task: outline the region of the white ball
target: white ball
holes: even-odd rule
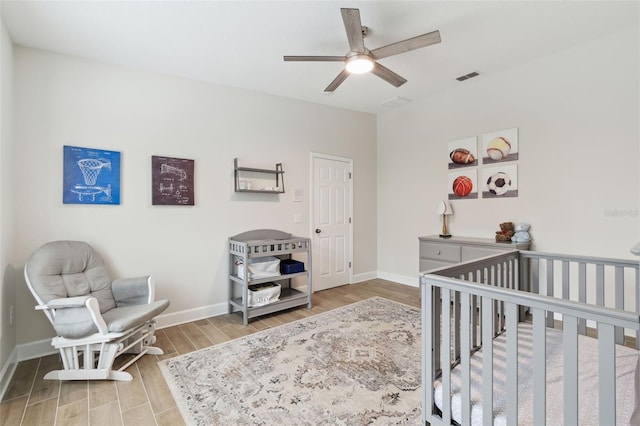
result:
[[[507,173],[501,172],[497,172],[489,177],[487,181],[487,187],[490,192],[495,195],[503,195],[510,189],[511,185],[511,181],[510,177]]]
[[[511,149],[511,145],[508,140],[502,137],[497,137],[490,141],[487,147],[487,154],[491,159],[496,160],[503,160],[509,153]]]

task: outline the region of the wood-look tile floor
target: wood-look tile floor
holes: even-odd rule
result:
[[[132,382],[96,381],[65,381],[43,380],[44,373],[61,367],[58,354],[20,362],[0,406],[0,425],[11,425],[131,425],[142,426],[146,425],[169,426],[184,425],[183,420],[157,364],[159,360],[172,357],[307,317],[374,296],[380,296],[414,306],[420,307],[419,289],[383,280],[377,279],[317,292],[312,295],[313,309],[301,307],[251,320],[248,326],[243,326],[241,316],[237,314],[224,315],[157,330],[157,345],[165,351],[163,356],[146,355],[125,370],[133,376]]]

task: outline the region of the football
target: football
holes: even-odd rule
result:
[[[474,162],[475,158],[473,154],[468,150],[463,148],[458,148],[450,153],[450,157],[453,162],[457,164],[470,164]]]
[[[487,181],[487,187],[490,193],[497,195],[503,195],[510,189],[511,185],[511,180],[510,176],[506,173],[502,172],[497,172],[489,177]]]
[[[462,175],[457,177],[453,182],[452,188],[453,192],[456,196],[463,197],[468,196],[471,192],[473,188],[473,184],[471,179],[467,176]]]
[[[487,147],[487,154],[491,159],[496,160],[503,160],[509,153],[511,149],[511,145],[509,141],[502,137],[497,137],[490,141]]]

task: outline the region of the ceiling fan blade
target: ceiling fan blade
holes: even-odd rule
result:
[[[283,56],[284,61],[312,61],[335,62],[342,62],[346,61],[346,56]]]
[[[377,76],[391,84],[396,87],[401,86],[408,81],[402,77],[389,69],[376,62],[371,72],[373,74]]]
[[[429,33],[418,36],[398,42],[372,50],[371,53],[375,59],[379,59],[402,53],[420,48],[439,43],[441,42],[440,34],[439,31],[434,31]]]
[[[342,82],[349,76],[349,72],[345,69],[343,69],[341,73],[330,83],[324,91],[325,92],[331,92],[335,91]]]
[[[341,11],[351,52],[364,53],[365,49],[359,10],[355,9],[342,8]]]

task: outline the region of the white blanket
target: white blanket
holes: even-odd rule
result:
[[[579,373],[579,425],[598,425],[598,349],[597,340],[591,337],[579,336],[578,343]],[[562,332],[555,329],[547,328],[546,339],[547,351],[547,410],[546,417],[547,425],[563,425],[563,371]],[[616,419],[618,425],[628,425],[638,397],[639,392],[634,381],[634,374],[640,352],[617,344],[616,349]],[[533,330],[531,323],[518,323],[518,364],[518,425],[532,425],[533,381],[532,376]],[[506,425],[506,332],[494,339],[494,377],[494,425]],[[471,357],[471,419],[473,425],[482,425],[482,348]],[[451,372],[452,418],[460,424],[461,416],[461,369],[458,365]],[[440,380],[435,382],[434,398],[437,406],[442,409],[442,388]]]

